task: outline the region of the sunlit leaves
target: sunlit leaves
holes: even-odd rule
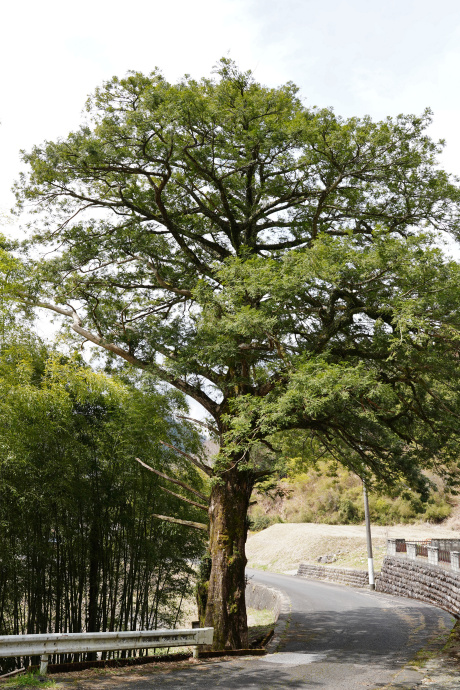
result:
[[[327,109],[305,107],[292,83],[274,89],[263,86],[228,59],[221,60],[212,78],[168,83],[157,70],[150,75],[135,73],[105,82],[88,101],[86,121],[65,139],[41,145],[24,155],[29,171],[18,187],[19,203],[33,204],[38,215],[32,247],[52,253],[36,264],[31,295],[73,307],[87,328],[96,333],[102,346],[115,345],[122,356],[196,398],[215,419],[229,458],[254,446],[278,429],[300,426],[311,430],[317,440],[345,456],[348,451],[377,473],[411,473],[411,463],[449,461],[453,457],[457,408],[458,268],[438,250],[440,232],[459,235],[459,192],[453,180],[436,166],[442,144],[427,137],[431,111],[373,122],[369,117],[344,119]]]

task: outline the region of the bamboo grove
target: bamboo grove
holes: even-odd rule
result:
[[[174,438],[178,446],[193,452],[200,440],[184,422],[174,422],[173,411],[182,402],[176,394],[166,395],[94,373],[79,361],[51,354],[30,337],[26,341],[4,347],[1,360],[0,447],[0,634],[149,629],[174,626],[180,620],[182,599],[192,590],[191,561],[202,553],[201,533],[155,519],[154,513],[184,514],[183,502],[159,489],[158,477],[142,469],[133,459],[140,451],[154,468],[172,467],[178,476],[184,475],[192,486],[200,486],[199,475],[181,464],[181,456],[159,443],[161,437]],[[3,670],[11,669],[11,660],[4,660]],[[195,515],[191,507],[185,516]]]

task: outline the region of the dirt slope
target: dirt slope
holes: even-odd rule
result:
[[[337,557],[333,565],[339,567],[350,567],[367,569],[366,538],[364,525],[327,525],[312,523],[292,523],[288,524],[276,524],[260,532],[250,535],[247,545],[248,566],[281,572],[291,571],[297,568],[300,562],[315,563],[319,557],[328,555]],[[460,534],[458,520],[451,526],[426,524],[408,525],[395,525],[390,527],[372,526],[372,537],[376,570],[380,569],[386,550],[386,541],[388,537],[420,540],[434,538],[458,538]]]

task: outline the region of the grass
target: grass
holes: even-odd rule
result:
[[[273,611],[269,609],[265,609],[259,610],[260,609],[247,608],[248,624],[249,627],[263,625],[267,625],[274,624],[274,615]]]
[[[272,610],[266,609],[259,610],[257,609],[247,608],[248,620],[248,628],[249,648],[257,648],[263,646],[265,641],[267,640],[274,629],[274,614]]]
[[[447,633],[438,635],[434,640],[431,640],[428,646],[418,651],[410,663],[412,667],[420,669],[424,668],[427,662],[438,657],[443,652],[446,639]]]
[[[450,658],[454,660],[460,664],[460,620],[457,620],[455,624],[450,633],[447,643],[444,648],[443,651],[448,654]]]
[[[2,682],[0,687],[11,688],[37,687],[44,688],[58,688],[59,686],[54,680],[42,677],[35,673],[29,673],[29,672],[19,676],[13,677]]]

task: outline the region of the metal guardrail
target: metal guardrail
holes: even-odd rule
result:
[[[195,629],[173,630],[133,631],[84,633],[58,633],[0,636],[0,657],[17,657],[37,655],[41,656],[40,675],[46,674],[50,654],[92,652],[136,649],[143,648],[189,646],[208,645],[212,644],[214,628],[197,628]]]
[[[423,556],[427,557],[428,555],[427,547],[431,544],[431,540],[410,540],[410,543],[415,544],[416,548],[417,556]],[[396,553],[407,553],[407,545],[405,539],[396,539]]]

